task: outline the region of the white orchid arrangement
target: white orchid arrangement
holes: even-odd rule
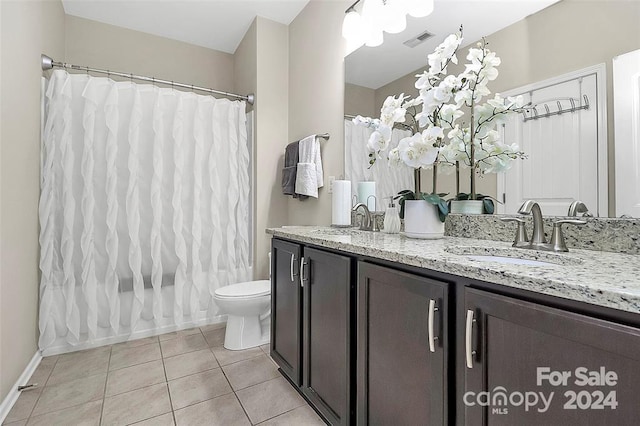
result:
[[[483,39],[476,47],[468,49],[466,69],[458,75],[447,75],[447,66],[458,63],[457,53],[462,41],[462,27],[458,33],[449,35],[428,57],[428,69],[417,76],[415,86],[419,93],[414,99],[403,94],[388,97],[383,103],[379,120],[357,116],[353,122],[375,129],[368,142],[369,160],[371,166],[386,153],[390,164],[404,164],[415,169],[415,191],[402,191],[403,197],[410,199],[424,199],[439,207],[442,221],[448,212],[441,197],[446,194],[436,194],[437,174],[438,165],[455,168],[458,173],[461,165],[470,169],[471,194],[460,194],[458,183],[457,195],[467,195],[464,199],[475,199],[481,195],[476,193],[476,176],[486,173],[500,172],[508,169],[514,159],[525,157],[516,144],[506,145],[501,140],[495,125],[505,122],[511,114],[525,110],[522,97],[504,99],[498,94],[482,103],[490,94],[487,84],[497,78],[500,58],[487,48],[487,42]],[[411,128],[414,135],[400,140],[398,146],[388,151],[392,130],[399,123]],[[423,194],[420,190],[420,169],[433,169],[433,188],[431,194]]]

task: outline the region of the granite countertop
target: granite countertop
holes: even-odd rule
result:
[[[567,253],[556,253],[514,248],[507,242],[451,237],[435,240],[418,240],[399,235],[361,231],[351,228],[313,227],[297,226],[293,227],[273,228],[265,230],[268,234],[301,242],[385,260],[504,285],[640,314],[640,256],[598,251],[573,249]],[[472,260],[469,255],[516,257],[540,261],[546,264],[527,265],[498,263],[491,261]]]

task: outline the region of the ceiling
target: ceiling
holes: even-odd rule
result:
[[[407,29],[399,34],[384,33],[384,44],[374,48],[364,46],[349,54],[346,59],[345,82],[374,89],[378,88],[426,65],[428,54],[450,34],[456,32],[462,23],[464,30],[463,47],[510,25],[558,1],[554,0],[436,0],[433,14],[423,18],[414,18],[407,15]],[[403,42],[424,33],[425,29],[436,36],[413,48],[406,47]]]
[[[256,15],[287,25],[294,19],[310,0],[134,0],[61,0],[66,14],[143,32],[233,54]]]

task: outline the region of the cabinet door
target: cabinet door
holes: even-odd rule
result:
[[[465,341],[460,343],[464,353],[460,364],[464,370],[465,387],[457,396],[464,399],[464,425],[637,425],[640,415],[640,330],[614,323],[470,288],[464,290],[465,310]]]
[[[350,421],[350,371],[351,350],[350,345],[350,330],[351,258],[305,247],[304,254],[303,284],[304,288],[304,379],[303,392],[332,425],[347,425]]]
[[[357,372],[357,424],[362,425],[442,425],[447,423],[446,396],[447,323],[445,317],[448,310],[447,294],[449,289],[446,283],[366,263],[360,262],[358,266],[357,311],[357,333],[358,349]]]
[[[302,303],[302,296],[299,273],[301,249],[300,245],[273,239],[272,246],[271,310],[272,314],[271,323],[271,334],[270,353],[275,362],[279,365],[284,373],[297,385],[301,386],[301,343],[302,321],[301,311]]]

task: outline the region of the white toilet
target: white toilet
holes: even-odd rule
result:
[[[239,350],[251,348],[268,343],[270,331],[269,326],[270,316],[271,284],[269,280],[260,280],[234,284],[223,287],[215,291],[214,299],[223,314],[227,314],[227,320],[224,347],[230,350]]]

